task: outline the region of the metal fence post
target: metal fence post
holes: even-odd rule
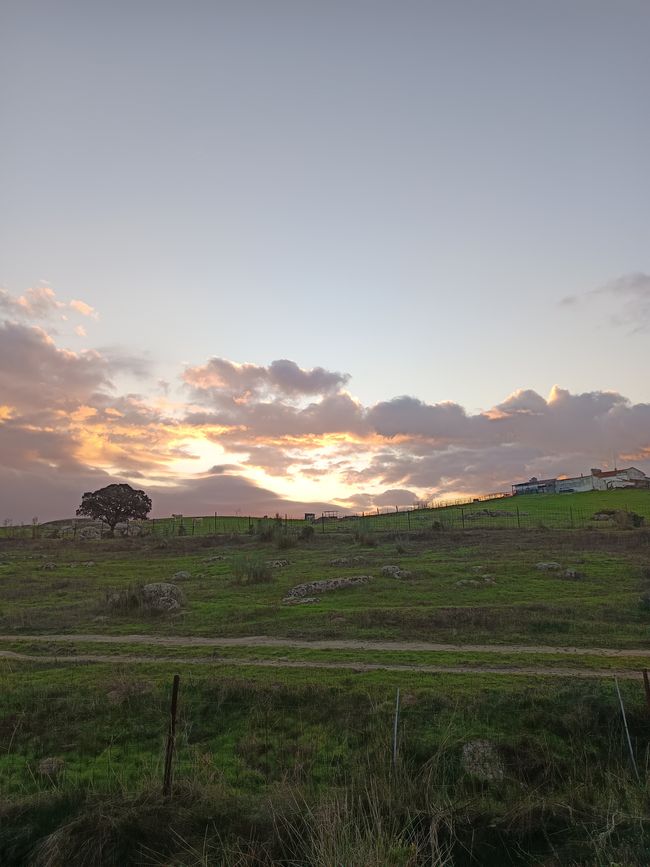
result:
[[[163,796],[168,796],[171,794],[172,782],[173,758],[175,746],[177,706],[180,676],[176,673],[173,680],[168,737],[167,738],[163,785]]]

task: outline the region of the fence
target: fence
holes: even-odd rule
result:
[[[578,529],[590,527],[627,527],[626,519],[593,511],[594,507],[583,509],[574,506],[549,508],[531,498],[507,498],[505,494],[497,498],[477,498],[457,504],[432,505],[426,508],[405,508],[367,514],[338,516],[327,512],[310,521],[278,515],[274,518],[246,516],[181,516],[125,522],[116,528],[116,535],[168,537],[175,536],[254,535],[275,530],[296,535],[309,523],[317,533],[352,532],[356,533],[393,532],[406,533],[427,530],[496,529]],[[19,539],[60,538],[65,539],[100,539],[109,535],[108,528],[100,523],[76,520],[26,525],[13,525],[6,521],[0,529],[0,538]],[[634,514],[626,505],[619,505],[619,513]]]
[[[370,687],[365,690],[320,685],[258,684],[241,678],[224,681],[182,675],[174,741],[169,743],[171,675],[164,682],[112,665],[112,672],[75,677],[74,687],[56,678],[64,669],[52,670],[52,683],[8,698],[5,725],[0,728],[0,797],[15,797],[59,785],[80,786],[98,790],[134,788],[147,784],[163,788],[167,757],[173,756],[173,779],[210,783],[221,781],[253,790],[278,782],[329,786],[339,784],[363,763],[378,771],[401,762],[434,766],[441,790],[457,773],[462,744],[470,737],[510,740],[520,730],[516,715],[505,711],[516,698],[508,693],[477,693],[470,702],[451,701],[433,691]],[[616,696],[609,678],[601,683],[576,681],[536,695],[536,710],[551,726],[559,710],[566,711],[580,693],[600,710],[600,735],[622,762],[627,760]],[[647,719],[642,685],[629,680],[623,685],[631,720],[635,749],[645,769],[650,758]],[[532,711],[524,689],[522,709]]]

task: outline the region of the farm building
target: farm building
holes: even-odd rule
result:
[[[592,491],[601,491],[622,488],[650,488],[650,478],[642,471],[634,467],[606,471],[596,468],[592,468],[589,475],[539,480],[534,477],[527,482],[512,484],[512,494],[551,493],[572,493]]]
[[[512,494],[522,494],[555,493],[557,479],[539,479],[533,477],[527,482],[512,484]]]

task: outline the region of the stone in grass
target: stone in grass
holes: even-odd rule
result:
[[[204,563],[209,564],[218,562],[226,560],[226,557],[223,555],[214,555],[207,558],[203,561]]]
[[[340,567],[345,566],[355,565],[366,562],[366,558],[362,555],[358,555],[359,556],[333,558],[329,561],[331,566],[336,566]]]
[[[43,564],[42,563],[41,569],[46,570],[54,570],[57,568],[57,564],[52,562],[47,562]]]
[[[565,580],[580,580],[584,578],[584,574],[578,570],[571,568],[569,568],[564,571],[562,578]]]
[[[402,579],[410,578],[412,574],[411,571],[403,569],[401,567],[394,565],[387,565],[381,568],[382,575],[393,578]]]
[[[319,603],[321,600],[316,597],[294,597],[288,596],[283,599],[283,603],[290,605],[299,605]]]
[[[559,571],[561,568],[561,564],[553,561],[548,561],[546,562],[540,562],[536,564],[535,568],[539,571]]]
[[[289,561],[285,559],[274,559],[266,561],[266,565],[271,568],[283,568],[289,565]]]
[[[464,770],[473,777],[487,782],[500,781],[504,778],[504,770],[503,763],[495,745],[488,740],[478,739],[464,743],[462,751],[462,765]]]
[[[479,579],[461,579],[455,583],[455,587],[464,587],[483,588],[487,586],[492,586],[496,585],[496,581],[490,576],[484,576]]]
[[[290,589],[283,601],[287,601],[294,598],[303,598],[309,596],[360,585],[372,580],[372,576],[360,575],[361,576],[343,577],[329,579],[319,580],[298,585]]]
[[[187,571],[182,570],[175,573],[172,577],[172,581],[185,581],[191,579],[191,574]]]
[[[155,611],[171,611],[180,609],[184,602],[184,596],[181,590],[175,584],[164,582],[157,582],[145,585],[142,589],[142,603],[144,608]]]
[[[45,777],[51,780],[56,780],[61,775],[65,768],[65,763],[64,759],[57,757],[48,757],[41,759],[38,765],[38,772],[41,777]]]

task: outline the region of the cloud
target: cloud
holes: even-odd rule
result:
[[[188,367],[184,374],[184,379],[197,393],[214,392],[218,394],[226,393],[233,396],[249,396],[253,394],[276,394],[284,396],[297,397],[328,394],[338,391],[349,379],[349,375],[325,370],[321,367],[306,369],[300,368],[295,362],[285,359],[275,360],[267,367],[251,364],[237,364],[222,358],[214,357],[202,366]]]
[[[191,400],[175,403],[162,396],[154,379],[149,393],[125,392],[117,387],[120,372],[147,373],[147,360],[119,349],[75,352],[58,347],[50,334],[34,324],[6,322],[0,325],[0,489],[0,514],[27,521],[33,513],[53,517],[74,513],[80,493],[109,480],[135,481],[153,494],[156,513],[240,510],[245,513],[314,511],[314,503],[339,502],[357,510],[408,505],[414,501],[510,489],[510,483],[527,477],[579,473],[617,460],[650,471],[650,403],[633,403],[616,391],[594,391],[576,394],[556,385],[547,397],[524,387],[489,409],[472,414],[455,402],[430,403],[407,395],[365,406],[343,389],[348,377],[322,368],[304,369],[285,361],[263,367],[214,359],[180,374]]]
[[[72,311],[86,318],[99,319],[99,314],[94,308],[82,300],[74,299],[69,302],[61,301],[54,290],[46,284],[28,288],[22,295],[13,295],[6,289],[0,287],[0,312],[14,320],[21,321],[48,321],[57,318],[67,321],[68,317],[64,311]],[[77,326],[76,332],[82,326]]]
[[[99,313],[91,306],[82,300],[74,299],[69,302],[69,307],[74,310],[82,316],[95,319],[99,319]]]
[[[646,332],[650,326],[650,275],[643,272],[634,272],[622,276],[581,295],[569,295],[560,302],[562,306],[580,308],[595,301],[600,301],[606,304],[606,310],[610,323],[615,326],[631,328],[631,333]]]

